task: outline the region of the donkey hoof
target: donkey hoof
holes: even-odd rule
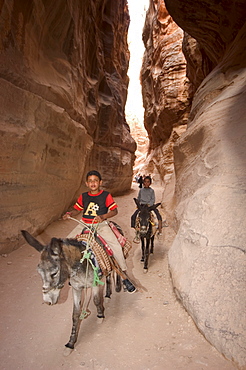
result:
[[[105,305],[109,305],[109,304],[111,300],[111,298],[109,297],[105,297],[104,300]]]
[[[97,324],[102,324],[104,320],[104,317],[97,317]]]
[[[143,271],[145,273],[149,272],[148,271],[148,268],[144,268]]]
[[[144,258],[141,258],[140,262],[143,263],[144,262]]]
[[[63,352],[63,356],[66,357],[67,357],[73,352],[73,348],[65,347],[64,351]]]

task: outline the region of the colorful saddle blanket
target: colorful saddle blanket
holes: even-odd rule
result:
[[[90,247],[92,251],[95,256],[96,261],[95,263],[92,261],[95,266],[99,265],[102,274],[107,276],[114,268],[115,266],[113,262],[110,257],[114,256],[113,255],[113,251],[104,239],[97,233],[85,228],[82,233],[76,236],[76,239],[79,241],[86,242],[89,247]],[[126,259],[132,246],[130,241],[122,235],[118,226],[118,225],[110,221],[109,224],[110,227],[115,234],[123,250],[124,256]]]

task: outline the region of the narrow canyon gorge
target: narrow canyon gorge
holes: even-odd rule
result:
[[[245,264],[246,234],[245,208],[246,204],[245,142],[246,134],[246,0],[149,0],[142,36],[145,49],[140,75],[144,110],[144,125],[148,138],[148,147],[143,145],[144,156],[143,171],[157,174],[163,187],[162,206],[175,236],[168,254],[168,264],[175,294],[189,314],[202,334],[221,354],[241,368],[246,367],[246,268]],[[130,17],[126,0],[58,0],[54,2],[43,0],[3,0],[0,5],[0,69],[1,201],[0,220],[1,224],[0,253],[7,254],[17,249],[24,243],[19,230],[24,229],[37,236],[65,212],[85,189],[84,182],[87,171],[96,168],[102,173],[105,188],[116,196],[127,194],[131,190],[137,151],[137,137],[142,135],[141,126],[126,121],[125,110],[129,80],[128,71],[130,56],[127,39]]]

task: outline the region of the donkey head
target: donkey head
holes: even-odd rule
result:
[[[51,239],[50,243],[46,246],[43,245],[26,231],[22,230],[22,234],[26,241],[34,248],[41,253],[40,263],[38,265],[37,270],[41,276],[43,284],[42,290],[43,294],[43,298],[44,302],[52,305],[57,303],[59,297],[60,291],[68,277],[68,270],[62,249],[63,240],[55,238]]]
[[[151,226],[151,211],[158,207],[161,203],[158,203],[151,206],[146,205],[148,204],[143,204],[141,205],[137,198],[134,198],[134,200],[136,204],[139,211],[138,215],[140,227],[140,236],[145,237],[147,236],[148,231],[151,231],[150,224]]]

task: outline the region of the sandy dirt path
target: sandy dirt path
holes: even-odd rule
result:
[[[0,259],[0,288],[1,294],[0,313],[0,332],[1,336],[0,357],[0,370],[37,370],[41,369],[50,370],[70,369],[77,370],[89,369],[98,370],[180,370],[230,370],[238,368],[221,356],[204,338],[197,329],[192,320],[177,300],[173,292],[169,273],[167,256],[174,234],[171,227],[164,228],[162,237],[156,238],[154,254],[150,258],[149,270],[147,274],[143,274],[143,266],[140,262],[140,246],[134,244],[128,259],[128,272],[138,287],[138,292],[131,294],[123,291],[119,293],[114,292],[110,301],[104,304],[106,317],[101,325],[97,323],[95,308],[91,301],[90,305],[91,315],[82,322],[76,348],[70,356],[63,357],[64,344],[69,340],[71,328],[72,300],[71,288],[67,285],[63,288],[59,304],[50,307],[42,302],[41,281],[36,269],[40,254],[26,244],[9,255],[3,255]],[[133,239],[134,233],[130,228],[130,217],[135,208],[133,197],[137,195],[138,189],[134,183],[132,189],[126,196],[114,197],[119,206],[119,214],[114,218],[122,227],[127,237]],[[51,224],[38,238],[42,242],[47,242],[52,236],[65,237],[76,227],[74,221],[64,221],[60,220]],[[161,200],[162,188],[154,184],[157,201]]]

